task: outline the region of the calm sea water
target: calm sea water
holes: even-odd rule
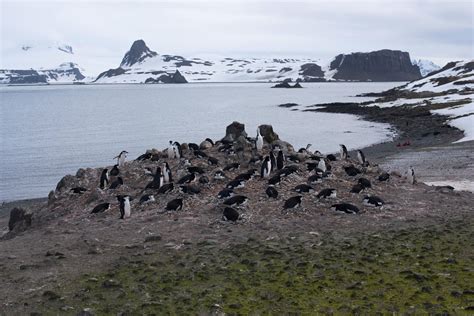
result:
[[[97,167],[114,164],[112,158],[122,150],[129,151],[131,160],[150,148],[165,148],[169,140],[184,142],[199,142],[207,137],[217,139],[224,136],[226,126],[235,120],[245,123],[248,134],[253,137],[259,124],[272,124],[281,139],[287,140],[298,148],[312,142],[313,148],[325,152],[338,151],[338,143],[345,143],[350,148],[361,147],[385,140],[390,136],[389,126],[360,120],[354,116],[341,114],[307,113],[276,107],[282,103],[293,102],[304,106],[319,103],[342,101],[363,101],[369,98],[353,98],[358,93],[380,91],[393,87],[400,83],[321,83],[305,84],[305,89],[270,89],[271,84],[231,83],[225,84],[149,85],[30,86],[26,87],[0,87],[0,201],[12,200],[45,196],[66,173],[74,174],[80,167]]]

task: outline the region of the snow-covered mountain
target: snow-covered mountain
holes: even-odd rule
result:
[[[438,65],[429,60],[423,59],[413,59],[412,62],[412,64],[418,66],[418,67],[420,70],[421,74],[423,77],[427,75],[432,72],[439,70],[441,67]]]
[[[81,72],[81,70],[77,64],[70,62],[60,64],[57,68],[47,69],[41,69],[37,70],[31,69],[27,70],[9,69],[0,69],[0,84],[28,84],[67,83],[82,82],[86,77]]]

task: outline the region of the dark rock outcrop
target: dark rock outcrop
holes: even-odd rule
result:
[[[282,82],[277,84],[271,87],[272,88],[302,88],[302,87],[299,82],[292,86],[289,83],[289,81],[284,81]]]
[[[275,132],[274,131],[272,125],[268,125],[264,124],[265,125],[261,125],[257,128],[259,128],[260,133],[264,139],[264,141],[271,144],[272,143],[275,141],[279,140],[279,135]]]
[[[8,226],[10,232],[14,231],[15,232],[20,232],[25,230],[29,227],[31,226],[32,214],[22,208],[13,208],[10,213],[10,216]]]
[[[109,77],[118,76],[123,74],[127,71],[126,70],[120,67],[115,69],[110,69],[99,74],[95,81],[103,77]]]
[[[166,73],[161,75],[157,78],[153,78],[151,77],[145,80],[145,83],[152,83],[150,84],[159,83],[177,83],[175,84],[187,83],[187,81],[183,75],[177,70],[176,70],[174,74],[171,75]]]
[[[158,54],[155,52],[150,50],[147,46],[144,41],[140,39],[141,40],[136,40],[132,45],[130,49],[125,55],[120,65],[122,67],[129,67],[137,63],[141,62],[147,58],[156,56]]]
[[[247,133],[245,131],[245,125],[236,121],[234,121],[234,122],[226,127],[226,134],[223,140],[229,141],[233,141],[240,137],[241,136],[247,137]]]
[[[321,67],[318,65],[314,63],[308,63],[301,65],[301,66],[299,74],[305,77],[324,77],[324,72],[323,72]]]
[[[391,50],[385,49],[377,51],[365,53],[340,54],[330,63],[330,70],[338,70],[333,78],[340,80],[367,81],[411,81],[421,78],[421,74],[418,66],[412,64],[409,53],[396,50]]]

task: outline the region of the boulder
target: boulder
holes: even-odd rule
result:
[[[61,193],[73,187],[78,185],[78,179],[74,176],[70,175],[66,175],[59,181],[56,187],[56,192]]]
[[[278,134],[275,133],[272,126],[271,125],[267,125],[263,124],[265,125],[261,125],[258,127],[261,135],[264,139],[264,141],[270,144],[271,144],[276,141],[280,139],[279,138]]]
[[[272,141],[272,146],[278,146],[286,153],[290,153],[294,152],[294,147],[289,143],[281,140],[277,140],[273,142]]]
[[[209,149],[213,146],[212,145],[209,141],[204,140],[206,141],[201,142],[199,146],[200,148],[200,149],[204,150]]]
[[[247,137],[247,133],[245,131],[245,125],[236,121],[233,122],[233,123],[227,126],[226,130],[226,134],[223,140],[228,141],[232,141],[236,140],[239,136]]]
[[[8,225],[9,231],[11,231],[20,232],[25,230],[29,227],[31,226],[32,216],[32,214],[22,208],[13,208],[10,212],[10,217]]]

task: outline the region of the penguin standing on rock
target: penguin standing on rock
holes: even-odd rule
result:
[[[270,176],[271,170],[271,164],[270,157],[268,156],[266,156],[262,164],[261,169],[261,170],[260,174],[261,178],[267,178]]]
[[[109,175],[108,170],[106,167],[104,170],[103,168],[100,178],[100,186],[99,184],[100,189],[104,189],[109,183]]]
[[[118,176],[120,173],[119,164],[118,166],[117,164],[113,166],[110,172],[110,176]]]
[[[172,173],[170,168],[168,162],[166,162],[162,164],[163,179],[163,183],[169,183],[173,181],[172,177]]]
[[[357,150],[357,158],[360,164],[364,166],[368,163],[367,162],[364,154],[361,150]]]
[[[276,168],[276,161],[275,157],[273,153],[273,151],[270,151],[269,155],[271,164],[271,171],[275,170]]]
[[[121,151],[119,155],[113,158],[113,159],[117,159],[117,164],[119,167],[123,166],[124,163],[127,156],[128,152],[124,150],[125,151]]]
[[[263,138],[260,134],[260,132],[259,128],[257,128],[257,132],[256,145],[256,149],[259,153],[263,148]]]
[[[147,185],[145,189],[160,189],[161,186],[163,186],[164,180],[163,174],[161,168],[159,167],[157,167],[156,172],[154,176],[154,179]]]
[[[347,160],[348,156],[348,154],[346,146],[342,144],[340,144],[340,159],[343,160]]]
[[[408,169],[407,175],[407,179],[409,183],[413,185],[414,184],[416,183],[415,173],[413,167],[409,166],[411,167]]]
[[[170,139],[169,144],[169,145],[167,149],[167,155],[169,159],[171,159],[175,158],[175,149],[172,141]]]
[[[282,150],[279,150],[277,156],[277,160],[276,165],[277,163],[277,169],[279,170],[283,169],[284,165],[284,155]]]
[[[117,198],[120,204],[120,212],[121,216],[120,219],[122,219],[129,218],[131,215],[130,196],[126,196],[119,195]]]

